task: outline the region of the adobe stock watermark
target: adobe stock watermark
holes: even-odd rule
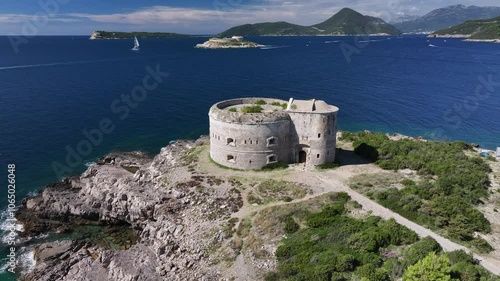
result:
[[[460,128],[464,121],[471,117],[471,115],[479,109],[482,102],[486,101],[491,95],[495,93],[497,88],[500,87],[500,82],[493,81],[494,77],[492,73],[486,77],[482,76],[477,77],[478,83],[473,94],[466,97],[458,103],[454,103],[452,107],[444,111],[442,118],[451,128],[456,130]],[[447,140],[444,128],[435,128],[430,135],[430,138],[436,140]]]
[[[103,118],[98,123],[96,128],[82,130],[83,138],[73,146],[69,145],[65,146],[66,155],[64,164],[54,160],[51,166],[59,181],[65,176],[63,175],[71,174],[78,166],[82,165],[85,157],[90,155],[95,147],[99,146],[103,141],[105,136],[111,134],[116,128],[116,123],[110,118]],[[143,77],[142,84],[135,87],[131,90],[130,94],[121,94],[120,98],[115,99],[110,105],[111,111],[118,120],[122,121],[126,119],[132,110],[138,107],[140,103],[147,99],[149,92],[155,90],[164,80],[170,73],[160,71],[160,66],[156,64],[155,68],[148,66],[145,69],[148,74]]]
[[[16,34],[12,32],[9,32],[8,37],[10,43],[15,53],[18,54],[20,51],[19,47],[23,44],[27,44],[30,38],[39,34],[41,28],[45,26],[49,23],[50,19],[55,17],[59,13],[61,6],[68,4],[72,0],[39,0],[38,5],[41,10],[36,12],[29,18],[25,19],[23,23],[21,24],[20,33]]]

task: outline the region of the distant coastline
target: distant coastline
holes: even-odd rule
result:
[[[500,43],[500,29],[499,25],[500,21],[500,17],[494,17],[496,18],[486,19],[470,20],[454,26],[445,29],[439,30],[430,35],[429,37],[442,38],[464,38],[464,41],[473,42],[477,42]]]
[[[200,35],[191,35],[175,33],[153,32],[120,32],[98,31],[94,31],[90,36],[89,40],[112,40],[127,39],[131,39],[135,37],[142,38],[178,38],[193,37],[202,36]]]
[[[500,39],[473,39],[472,40],[471,35],[461,34],[444,34],[442,35],[438,34],[432,34],[427,37],[432,38],[438,38],[457,39],[464,39],[463,41],[470,42],[474,42],[493,43],[500,43]]]

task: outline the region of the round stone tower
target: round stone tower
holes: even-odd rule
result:
[[[287,103],[283,100],[260,98],[244,98],[224,101],[218,103],[211,107],[209,114],[210,124],[210,156],[216,162],[225,166],[238,169],[262,169],[265,165],[279,162],[289,163],[289,134],[291,122],[290,117],[285,110]]]
[[[212,106],[209,113],[210,125],[210,156],[215,162],[228,167],[239,169],[260,169],[269,164],[280,162],[289,163],[304,163],[309,167],[327,163],[333,163],[335,159],[337,118],[338,108],[327,104],[323,101],[311,100],[297,100],[291,99],[287,102],[282,100],[263,98],[242,98],[223,101]]]

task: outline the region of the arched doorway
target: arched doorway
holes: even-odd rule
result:
[[[303,150],[302,149],[299,153],[299,163],[306,163],[307,157],[307,153]]]

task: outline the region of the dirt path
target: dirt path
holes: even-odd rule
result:
[[[361,204],[364,209],[371,211],[375,215],[386,219],[393,218],[400,224],[405,226],[414,231],[421,237],[429,236],[435,239],[445,251],[463,250],[467,252],[472,253],[469,249],[453,242],[435,233],[430,230],[419,225],[384,207],[348,187],[346,184],[336,184],[332,184],[331,180],[326,176],[318,176],[318,178],[326,184],[331,186],[332,191],[340,190],[349,194],[351,198]],[[496,275],[500,275],[500,267],[490,261],[479,255],[473,254],[475,259],[477,259],[484,268]]]

